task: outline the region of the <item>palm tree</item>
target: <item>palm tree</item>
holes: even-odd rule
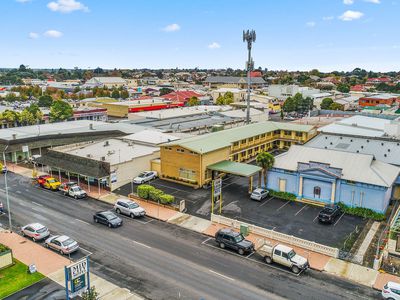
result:
[[[264,181],[265,189],[267,186],[267,171],[271,169],[274,163],[274,156],[268,152],[262,152],[258,154],[256,160],[257,165],[261,167]]]

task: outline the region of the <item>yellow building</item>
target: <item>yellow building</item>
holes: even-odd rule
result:
[[[256,123],[234,128],[172,142],[161,145],[160,157],[161,167],[161,177],[167,180],[188,184],[194,187],[200,187],[208,183],[212,180],[212,170],[218,170],[218,163],[223,164],[235,174],[234,169],[238,168],[238,163],[251,161],[255,159],[258,153],[275,149],[287,149],[293,144],[303,144],[316,135],[316,131],[313,126],[267,121],[269,122]],[[243,164],[243,168],[247,169],[247,175],[253,175],[250,169]]]

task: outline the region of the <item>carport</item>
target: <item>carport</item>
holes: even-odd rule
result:
[[[235,175],[249,178],[249,193],[251,193],[253,189],[253,179],[254,175],[258,173],[258,181],[260,185],[261,173],[262,168],[258,166],[242,163],[231,161],[225,160],[220,162],[207,166],[207,169],[213,171],[213,179],[218,176],[214,176],[215,172]]]

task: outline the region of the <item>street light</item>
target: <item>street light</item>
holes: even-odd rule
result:
[[[7,205],[8,214],[9,224],[9,229],[11,233],[12,231],[12,226],[11,215],[11,211],[10,207],[8,189],[7,180],[7,176],[8,170],[5,157],[5,152],[8,148],[9,146],[7,143],[7,145],[3,151],[3,159],[5,170],[4,176],[5,184],[6,199]]]
[[[251,55],[252,43],[256,41],[256,32],[253,30],[249,30],[245,31],[244,29],[243,34],[243,42],[247,42],[248,55],[248,59],[246,63],[248,87],[247,92],[247,105],[246,120],[246,124],[250,124],[250,102],[251,82],[251,78],[250,73],[254,66],[254,62],[251,57]]]

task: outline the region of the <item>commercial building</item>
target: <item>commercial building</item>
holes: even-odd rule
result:
[[[295,194],[298,199],[321,204],[335,204],[341,202],[352,207],[362,207],[371,209],[377,212],[385,213],[392,195],[392,190],[400,171],[399,167],[374,159],[374,155],[347,152],[294,145],[288,151],[275,157],[275,161],[273,167],[268,173],[267,187],[273,190]]]
[[[161,177],[165,179],[187,184],[194,187],[200,187],[211,182],[213,175],[213,171],[218,171],[222,172],[223,168],[228,173],[241,169],[246,170],[245,174],[252,177],[254,169],[240,162],[247,162],[255,159],[258,153],[265,151],[270,151],[276,149],[284,149],[288,148],[293,144],[303,144],[317,133],[312,126],[275,122],[263,122],[243,126],[179,140],[161,145],[160,159],[161,161]],[[238,171],[234,174],[240,174]]]
[[[246,89],[232,88],[218,88],[220,89],[212,90],[211,93],[211,97],[213,98],[214,104],[218,98],[218,97],[223,96],[228,92],[230,92],[233,94],[233,98],[234,102],[238,102],[243,101],[246,99]]]
[[[105,86],[109,88],[119,87],[127,85],[127,81],[124,79],[120,77],[94,77],[90,79],[84,84],[84,87],[101,87]]]
[[[223,76],[208,76],[204,82],[204,84],[211,88],[223,88],[221,87],[237,88],[242,89],[247,88],[247,77],[243,77]],[[261,77],[252,77],[251,80],[251,84],[252,88],[258,88],[262,87],[266,84],[265,80]]]
[[[386,105],[391,106],[399,103],[400,98],[398,95],[386,94],[379,94],[377,95],[367,96],[359,98],[359,105],[362,107],[369,106]]]
[[[321,90],[308,87],[301,87],[297,85],[286,85],[275,84],[268,86],[268,95],[274,97],[278,98],[280,100],[284,100],[289,97],[292,97],[298,93],[302,94],[303,97],[311,97],[311,95],[320,93],[320,91]]]

